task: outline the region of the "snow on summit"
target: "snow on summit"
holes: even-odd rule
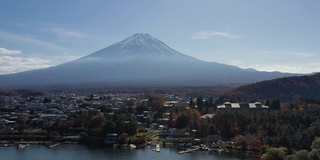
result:
[[[157,56],[166,57],[175,58],[173,57],[180,58],[191,58],[188,56],[178,52],[171,48],[161,41],[153,37],[149,34],[145,33],[137,33],[123,40],[108,47],[98,51],[88,56],[89,58],[96,57],[104,58],[109,57],[117,57],[122,56],[120,57],[133,56],[150,56],[148,57]]]
[[[153,39],[151,40],[156,41],[156,39],[151,36],[151,35],[143,33],[138,33],[118,43],[122,45],[121,47],[123,48],[127,46],[134,45],[144,46],[148,46],[148,39]]]
[[[145,33],[137,33],[132,36],[116,44],[114,44],[120,46],[120,48],[124,49],[128,49],[132,50],[132,49],[136,50],[140,50],[140,53],[145,53],[152,54],[160,56],[181,54],[171,48],[159,40],[153,37],[149,34]]]

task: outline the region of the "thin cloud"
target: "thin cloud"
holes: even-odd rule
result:
[[[37,57],[29,57],[25,58],[21,57],[3,56],[0,56],[0,74],[7,74],[20,72],[30,70],[45,68],[52,66],[48,64],[51,62],[50,61]]]
[[[18,50],[11,50],[4,48],[0,48],[0,54],[4,54],[8,55],[15,54],[21,54],[22,52]]]
[[[262,53],[269,54],[284,55],[297,57],[300,58],[312,58],[316,57],[316,54],[304,52],[300,52],[286,51],[276,51],[264,50],[266,51],[262,51],[264,52]]]
[[[296,52],[289,52],[288,54],[298,57],[305,58],[311,58],[315,57],[315,54],[310,53]]]
[[[87,38],[87,36],[79,32],[76,32],[60,28],[54,28],[52,29],[47,29],[45,30],[50,31],[56,34],[57,34],[58,37],[63,38],[73,38],[80,39]]]
[[[54,56],[53,55],[49,56],[46,56],[46,58],[50,59],[51,63],[51,64],[56,65],[57,65],[68,62],[78,59],[84,56],[76,56],[72,54],[68,55]]]
[[[289,73],[311,73],[320,70],[315,70],[315,67],[313,66],[295,66],[288,64],[277,64],[273,65],[256,65],[255,68],[256,69],[260,71],[266,71],[270,72],[277,71]]]
[[[229,64],[236,66],[239,66],[245,63],[244,61],[240,60],[230,60]]]
[[[26,36],[23,36],[6,32],[0,31],[0,39],[1,39],[14,42],[16,43],[20,43],[25,44],[32,45],[40,47],[40,46],[42,47],[54,49],[63,50],[70,50],[68,49],[63,47],[55,44],[40,40]]]
[[[239,37],[235,35],[227,32],[220,32],[206,31],[203,31],[199,32],[194,35],[193,34],[193,39],[210,39],[216,37],[231,38],[235,38]]]

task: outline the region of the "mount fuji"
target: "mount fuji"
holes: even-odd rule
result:
[[[49,86],[69,84],[102,84],[106,86],[132,86],[137,85],[141,86],[148,85],[194,86],[224,84],[243,84],[283,77],[294,75],[292,74],[276,72],[262,72],[251,69],[242,69],[234,66],[222,64],[214,62],[206,62],[181,53],[171,48],[161,41],[148,34],[142,33],[138,33],[117,43],[81,58],[76,60],[52,67],[36,70],[28,71],[0,76],[0,88],[13,87],[20,87]]]

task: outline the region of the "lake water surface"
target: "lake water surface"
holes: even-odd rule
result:
[[[118,160],[237,160],[242,158],[236,158],[236,157],[213,154],[210,154],[205,151],[197,151],[192,153],[184,154],[178,154],[178,149],[168,148],[161,148],[161,152],[156,152],[147,147],[142,149],[128,149],[106,148],[99,148],[73,144],[63,144],[53,148],[49,148],[43,145],[30,145],[30,146],[20,150],[16,146],[8,147],[0,147],[0,160],[109,160],[113,159]]]

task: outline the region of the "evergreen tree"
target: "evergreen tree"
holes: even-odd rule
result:
[[[198,97],[196,101],[198,109],[201,113],[202,110],[204,105],[202,96]]]
[[[266,106],[270,106],[270,101],[268,99],[265,103]]]
[[[177,120],[176,127],[177,128],[181,129],[187,127],[189,124],[189,120],[187,116],[183,113],[179,115]]]
[[[196,107],[195,106],[195,104],[193,100],[193,99],[190,99],[189,103],[189,107],[192,108]]]
[[[279,99],[275,99],[271,101],[270,106],[269,106],[271,110],[277,110],[281,109],[281,104]]]

